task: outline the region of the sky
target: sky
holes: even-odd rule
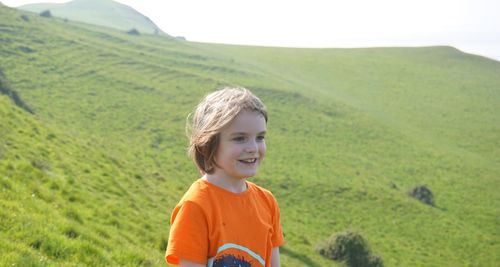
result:
[[[314,0],[114,0],[132,7],[148,17],[167,34],[174,36],[182,36],[191,41],[218,43],[270,46],[321,48],[401,46],[423,46],[446,45],[455,47],[465,52],[481,55],[500,61],[500,0]],[[13,7],[29,3],[44,2],[64,3],[69,1],[45,0],[0,0],[5,5]]]

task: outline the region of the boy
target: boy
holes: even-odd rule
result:
[[[168,245],[165,258],[168,263],[178,264],[182,267],[225,266],[280,267],[279,248],[284,242],[280,220],[280,212],[274,196],[268,191],[246,180],[255,175],[260,164],[264,158],[266,150],[265,138],[267,122],[267,111],[260,99],[244,88],[226,88],[207,95],[198,105],[192,118],[189,153],[203,176],[194,182],[174,209],[171,219],[171,226]]]

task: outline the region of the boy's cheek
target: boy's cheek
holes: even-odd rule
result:
[[[263,143],[259,149],[260,150],[260,154],[263,156],[265,155],[267,148],[265,143]]]

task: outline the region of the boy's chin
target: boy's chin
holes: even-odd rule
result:
[[[241,173],[239,176],[240,179],[247,179],[251,178],[256,175],[256,172],[247,172],[245,173]]]

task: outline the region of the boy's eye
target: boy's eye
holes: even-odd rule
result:
[[[261,141],[265,140],[265,136],[257,136],[257,140],[260,141]]]
[[[234,141],[241,142],[245,140],[246,139],[242,136],[238,136],[238,137],[233,138]]]

